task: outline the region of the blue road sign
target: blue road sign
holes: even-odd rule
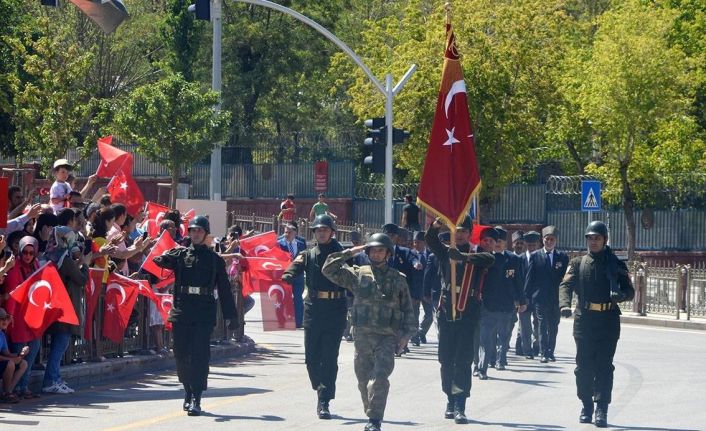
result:
[[[601,181],[581,181],[581,211],[601,211]]]

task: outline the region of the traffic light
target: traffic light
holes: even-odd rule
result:
[[[201,20],[210,21],[210,0],[196,0],[194,4],[191,4],[188,8],[188,12],[194,12],[196,19]]]
[[[364,123],[367,129],[366,136],[364,143],[366,150],[371,151],[371,155],[364,158],[364,164],[372,165],[371,170],[374,173],[385,173],[386,148],[387,138],[387,128],[384,117],[375,117],[377,118],[367,119]],[[402,143],[410,137],[410,132],[406,130],[395,128],[393,127],[392,140],[394,145]]]
[[[373,118],[365,121],[364,123],[367,129],[366,134],[366,138],[364,142],[364,147],[366,151],[371,151],[371,155],[364,158],[364,164],[371,165],[371,171],[374,173],[385,173],[385,157],[386,137],[385,118]]]

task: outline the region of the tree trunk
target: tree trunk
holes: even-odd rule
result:
[[[627,226],[628,234],[628,244],[627,242],[628,259],[632,262],[635,252],[635,247],[636,225],[634,211],[634,196],[628,178],[628,162],[620,162],[619,170],[622,188],[623,208]]]

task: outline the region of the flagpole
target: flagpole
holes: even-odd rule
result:
[[[450,266],[451,288],[451,301],[452,321],[456,320],[457,309],[456,274],[456,261],[449,259]],[[450,232],[451,236],[450,241],[450,246],[453,250],[457,248],[455,239],[456,229],[455,224],[450,226]]]

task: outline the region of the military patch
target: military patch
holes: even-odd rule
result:
[[[563,263],[559,261],[555,263],[555,269],[561,269],[563,267]]]
[[[515,273],[515,269],[510,269],[506,270],[506,278],[514,278]]]
[[[293,259],[293,263],[303,264],[304,262],[304,256],[305,252],[301,252],[303,253],[298,254],[294,260]]]
[[[196,257],[194,255],[188,254],[185,258],[184,260],[186,267],[191,268],[195,262],[196,261]]]

